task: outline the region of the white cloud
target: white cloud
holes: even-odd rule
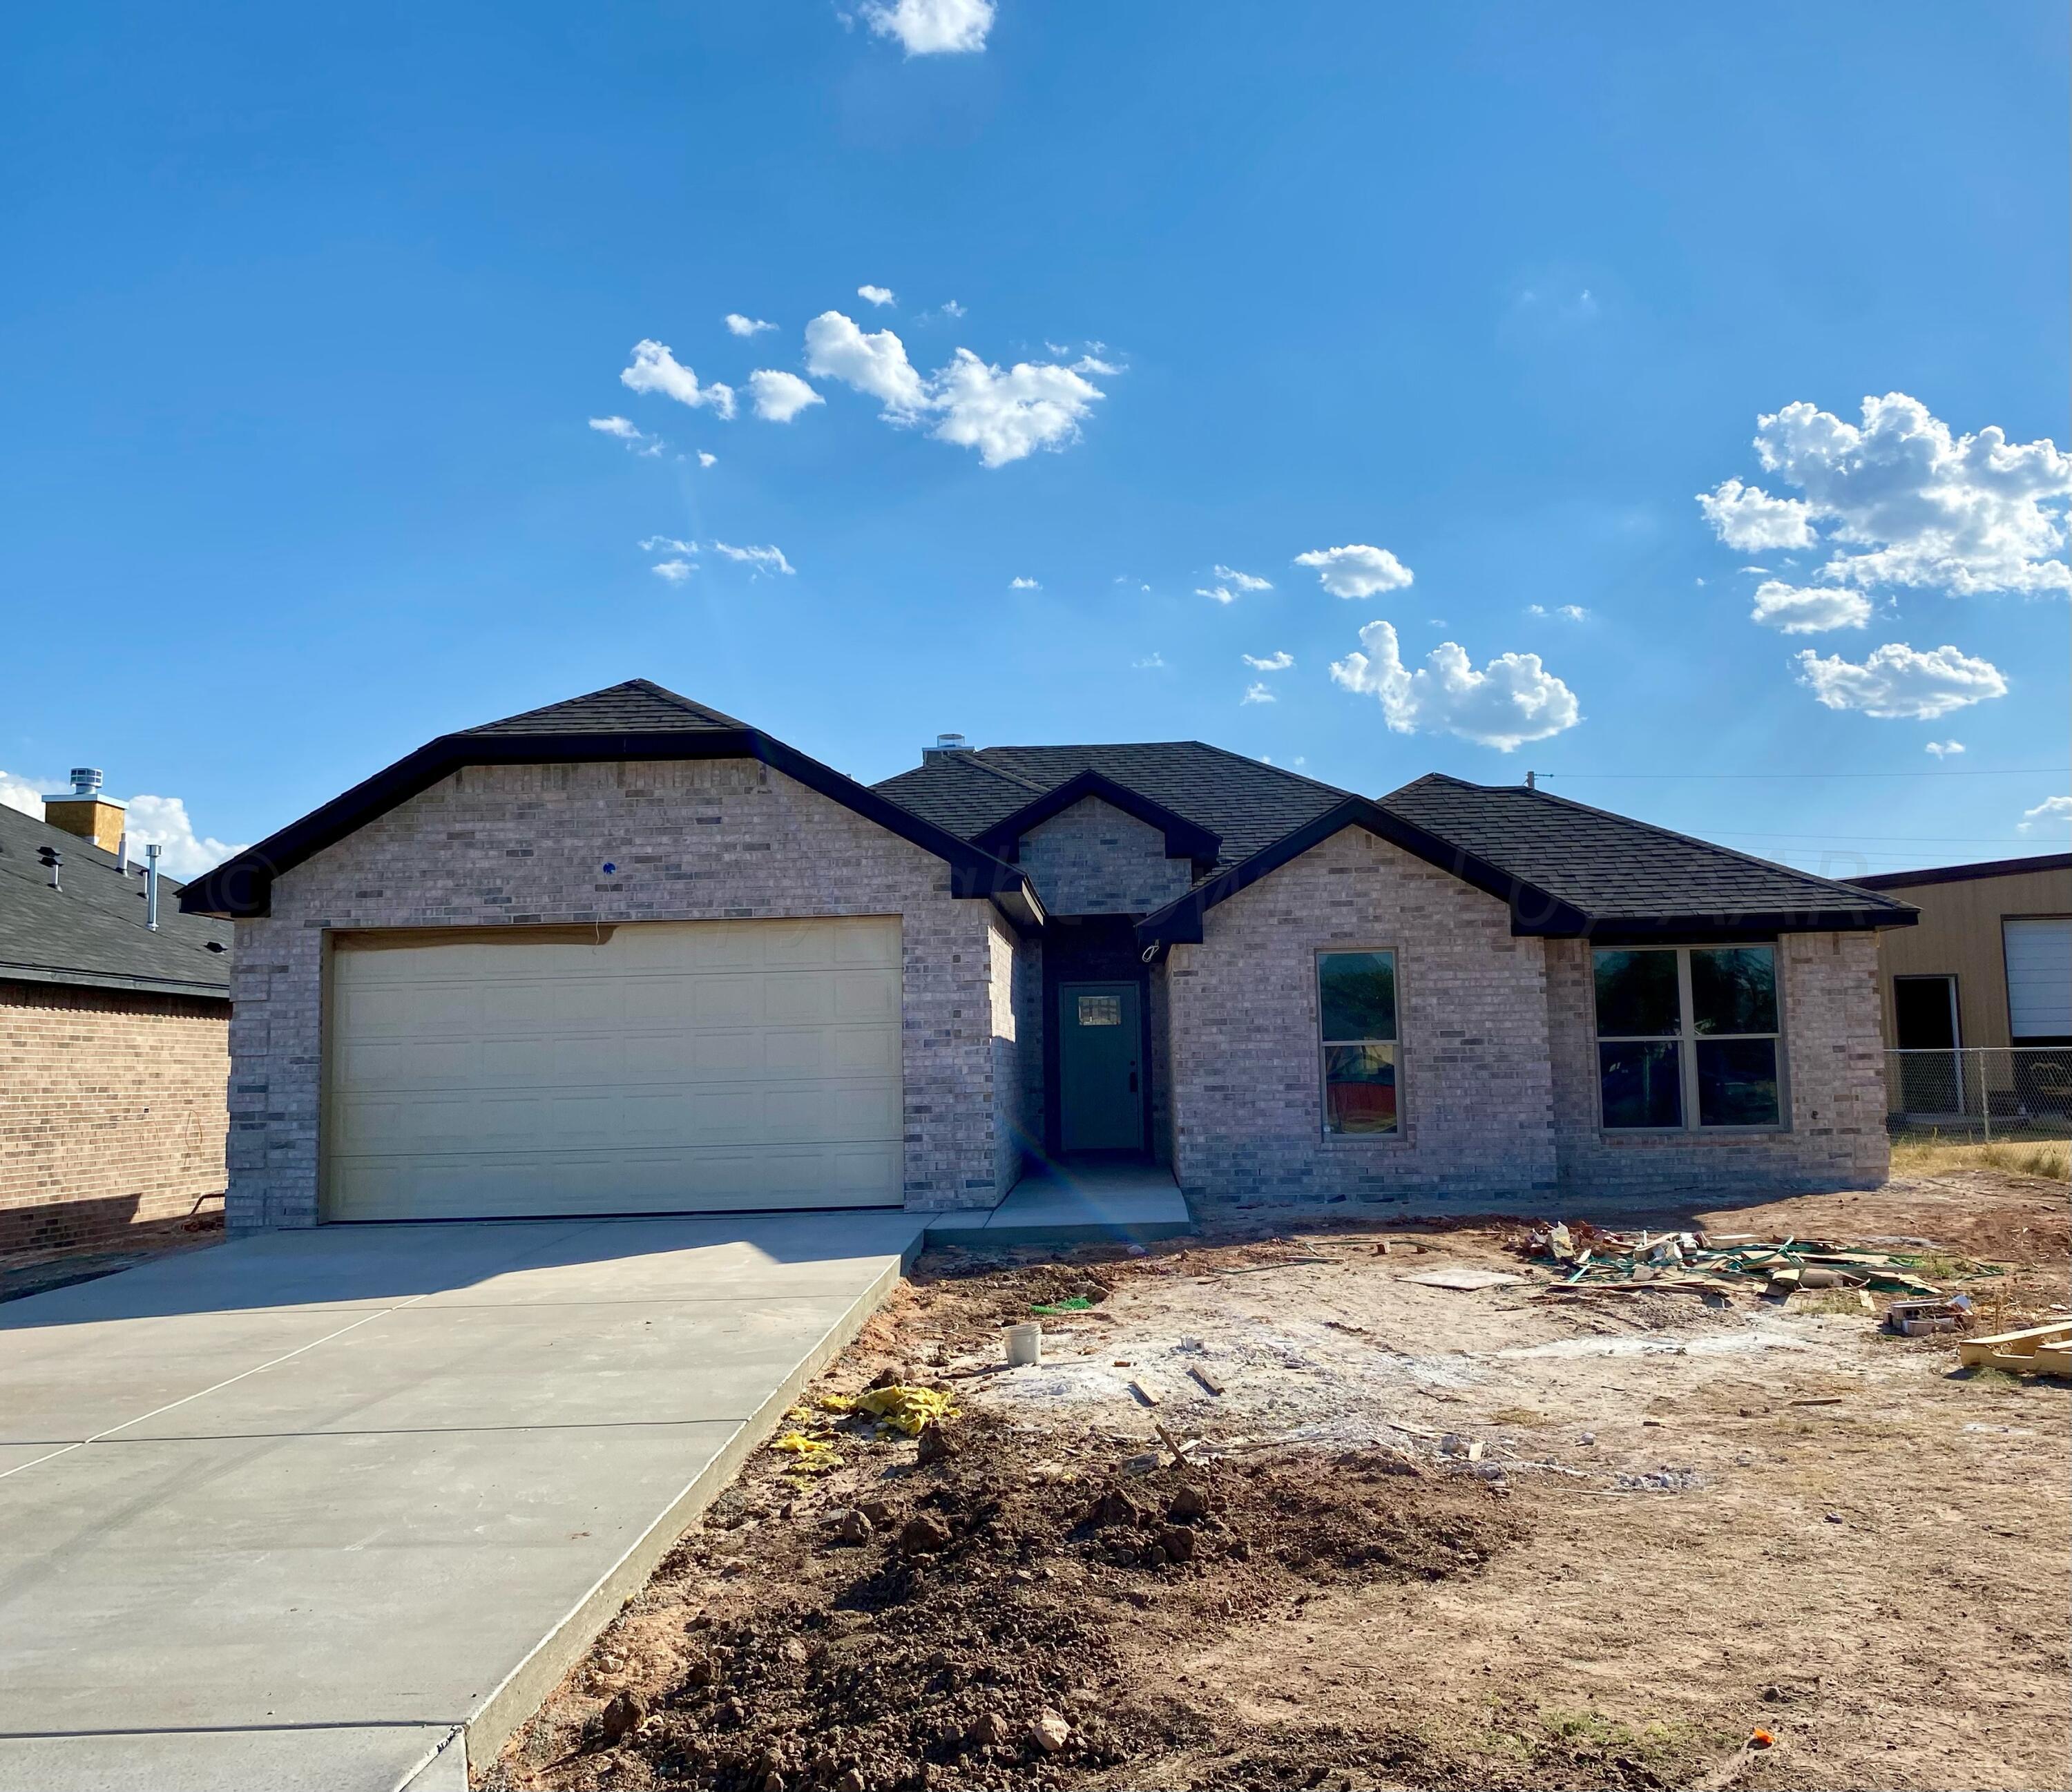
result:
[[[948,53],[971,53],[982,51],[995,14],[995,0],[865,0],[860,10],[873,33],[899,40],[907,56]]]
[[[778,327],[770,321],[750,318],[740,313],[728,313],[723,320],[730,332],[738,337],[751,337],[761,332],[773,331]]]
[[[692,561],[679,557],[672,557],[654,565],[651,569],[656,575],[672,584],[681,584],[689,578],[696,569]]]
[[[748,383],[757,415],[765,420],[787,423],[808,407],[824,403],[824,400],[806,380],[788,372],[759,368],[750,374]]]
[[[1216,579],[1242,592],[1254,592],[1274,589],[1270,581],[1218,563],[1211,569]]]
[[[1295,557],[1294,565],[1318,569],[1320,582],[1328,593],[1345,598],[1364,598],[1412,585],[1414,575],[1392,552],[1364,545],[1351,545],[1326,549],[1314,550]]]
[[[890,289],[875,285],[865,284],[857,288],[857,295],[875,306],[888,306],[896,303],[896,295]]]
[[[942,314],[953,319],[960,319],[966,314],[966,307],[954,299],[944,301],[939,309]]]
[[[1967,750],[1964,744],[1953,738],[1944,742],[1931,741],[1925,744],[1925,751],[1938,758],[1962,754]]]
[[[1556,619],[1579,623],[1587,619],[1589,612],[1584,607],[1572,603],[1559,606],[1551,609],[1534,602],[1527,606],[1527,613],[1536,618]]]
[[[197,834],[181,799],[141,794],[129,799],[125,824],[132,860],[142,858],[145,846],[154,844],[162,846],[161,868],[166,874],[183,882],[196,878],[245,849],[245,846]]]
[[[1061,448],[1078,436],[1079,422],[1104,394],[1071,369],[1054,364],[1019,363],[1005,371],[960,347],[950,364],[927,380],[915,369],[898,336],[890,330],[866,333],[846,315],[830,310],[813,319],[805,330],[808,372],[837,380],[879,401],[887,421],[911,425],[931,415],[938,420],[931,433],[938,439],[977,449],[983,465],[994,468],[1024,457],[1038,448]]]
[[[677,363],[668,345],[645,338],[634,346],[632,363],[619,374],[622,383],[635,392],[659,393],[693,408],[710,407],[722,417],[730,419],[734,414],[734,395],[732,388],[718,382],[701,386],[693,371]]]
[[[1698,494],[1696,501],[1720,542],[1740,552],[1813,547],[1817,541],[1809,520],[1811,507],[1803,501],[1776,497],[1731,477],[1711,492]]]
[[[701,450],[697,454],[697,458],[700,468],[709,469],[716,464],[717,457],[710,452]]]
[[[796,571],[779,549],[774,546],[751,546],[738,547],[716,540],[710,544],[714,551],[733,561],[750,565],[758,573],[771,572],[790,575]]]
[[[1037,590],[1042,589],[1039,581],[1032,577],[1018,576],[1010,579],[1009,590]]]
[[[588,424],[590,430],[621,441],[631,450],[648,457],[659,456],[667,445],[660,438],[647,435],[629,420],[622,416],[589,418]]]
[[[891,421],[911,422],[927,409],[930,401],[926,384],[909,360],[901,339],[890,330],[867,334],[844,314],[830,310],[812,319],[804,330],[808,370],[813,374],[839,380],[879,401]]]
[[[1227,586],[1218,586],[1209,587],[1194,587],[1194,594],[1209,598],[1221,604],[1228,605],[1235,602],[1237,594]]]
[[[1248,687],[1240,700],[1240,705],[1268,704],[1277,701],[1276,694],[1263,682],[1254,682]]]
[[[1789,635],[1820,632],[1844,627],[1864,627],[1872,614],[1872,603],[1859,591],[1836,586],[1795,587],[1779,580],[1766,580],[1755,590],[1750,619]]]
[[[10,807],[40,820],[43,816],[43,792],[60,787],[54,783],[31,780],[0,770],[0,806]]]
[[[1856,710],[1880,719],[1930,720],[1971,704],[2004,695],[2008,685],[1999,670],[1984,660],[1967,656],[1951,645],[1920,653],[1904,643],[1888,643],[1873,651],[1860,665],[1836,656],[1823,660],[1809,648],[1796,655],[1801,678],[1824,706],[1840,710]]]
[[[1478,672],[1461,646],[1446,641],[1429,654],[1424,664],[1413,672],[1404,665],[1395,629],[1386,621],[1375,621],[1359,631],[1363,648],[1330,666],[1331,678],[1346,689],[1378,697],[1388,728],[1398,733],[1442,732],[1507,752],[1523,743],[1549,738],[1575,725],[1581,719],[1576,697],[1560,679],[1546,672],[1538,654],[1503,653]]]
[[[697,542],[658,535],[643,539],[638,545],[643,553],[667,552],[672,553],[694,556],[700,551]]]
[[[1831,553],[1820,576],[1841,583],[1936,587],[1955,594],[2011,591],[2032,594],[2072,590],[2072,569],[2059,555],[2066,543],[2065,505],[2072,494],[2072,459],[2048,439],[2012,445],[1997,425],[1959,437],[1915,398],[1893,393],[1863,400],[1861,425],[1850,424],[1803,401],[1759,417],[1754,445],[1762,466],[1805,493],[1804,499],[1775,499],[1730,479],[1700,501],[1725,541],[1740,548],[1826,546]],[[1730,518],[1746,514],[1749,528],[1736,533],[1722,524],[1723,509]],[[1769,518],[1771,538],[1762,539],[1757,518]],[[1816,538],[1814,524],[1827,524],[1826,536]]]
[[[2055,795],[2024,812],[2025,819],[2017,824],[2018,831],[2029,832],[2042,828],[2055,828],[2072,821],[2072,795]]]
[[[1103,394],[1079,374],[1054,364],[1019,363],[1005,371],[960,347],[950,365],[935,377],[935,404],[944,415],[933,434],[939,439],[977,449],[982,465],[993,468],[1025,457],[1038,448],[1059,449],[1078,437],[1079,422]]]
[[[1276,651],[1268,656],[1262,657],[1245,654],[1240,656],[1245,664],[1260,672],[1271,672],[1289,669],[1295,663],[1293,656],[1285,651]]]
[[[1163,669],[1166,664],[1161,652],[1155,651],[1148,656],[1133,662],[1133,669]]]

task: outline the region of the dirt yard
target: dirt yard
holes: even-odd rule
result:
[[[931,1256],[813,1393],[854,1396],[876,1379],[947,1390],[958,1412],[918,1441],[808,1405],[797,1432],[832,1445],[838,1465],[804,1473],[796,1453],[763,1450],[481,1782],[494,1787],[935,1788],[1438,1787],[2060,1788],[2072,1784],[2072,1513],[2066,1384],[1958,1372],[1948,1340],[1881,1336],[1855,1295],[1535,1298],[1551,1273],[1516,1255],[1515,1225],[1334,1227],[1316,1218],[1128,1251]],[[1992,1330],[2064,1313],[2071,1243],[2064,1185],[1981,1169],[1902,1178],[1877,1194],[1800,1199],[1677,1222],[1918,1252],[1930,1280],[1971,1291]],[[1042,1305],[1044,1362],[1003,1370],[1001,1328]],[[1467,1292],[1420,1284],[1412,1276],[1463,1265],[1523,1278]]]

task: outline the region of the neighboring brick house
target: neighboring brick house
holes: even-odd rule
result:
[[[178,909],[179,885],[161,878],[154,905],[147,872],[121,853],[123,806],[99,795],[88,775],[75,775],[80,791],[47,800],[45,821],[0,805],[0,1252],[64,1247],[109,1239],[136,1223],[190,1215],[220,1200],[224,1190],[230,927]]]
[[[229,1223],[238,1229],[351,1219],[888,1205],[932,1210],[993,1206],[1033,1160],[1110,1154],[1163,1162],[1197,1204],[1265,1200],[1535,1204],[1595,1191],[1726,1194],[1875,1185],[1886,1169],[1875,932],[1914,921],[1907,905],[1527,789],[1428,777],[1374,801],[1197,742],[968,750],[949,737],[911,771],[865,787],[736,720],[639,680],[434,742],[190,886],[183,906],[238,923]]]

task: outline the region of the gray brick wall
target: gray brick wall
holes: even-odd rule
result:
[[[1875,935],[1785,935],[1779,943],[1790,1128],[1770,1134],[1607,1135],[1598,1126],[1590,947],[1579,940],[1548,942],[1550,1034],[1555,1071],[1555,1111],[1564,1196],[1598,1194],[1708,1195],[1877,1186],[1889,1170]]]
[[[1021,868],[1031,878],[1047,910],[1057,914],[1147,914],[1185,894],[1192,881],[1191,861],[1166,858],[1164,833],[1098,798],[1084,798],[1022,837],[1019,848]]]
[[[232,991],[229,1223],[235,1230],[313,1225],[318,1216],[323,980],[327,929],[899,914],[904,923],[903,1052],[906,1206],[931,1210],[993,1204],[1011,1155],[1001,1143],[997,1079],[1011,1075],[1017,1099],[1026,1082],[1016,1041],[999,1041],[1001,931],[990,903],[952,898],[943,862],[827,799],[752,761],[705,761],[467,767],[277,879],[269,918],[240,923]]]
[[[1550,1199],[1556,1178],[1543,944],[1511,937],[1505,906],[1360,829],[1349,828],[1207,913],[1202,943],[1173,948],[1167,964],[1176,1171],[1190,1196],[1207,1202],[1346,1199],[1371,1202],[1452,1198],[1519,1203]],[[1398,952],[1399,1058],[1403,1129],[1400,1137],[1328,1140],[1323,1135],[1314,953],[1329,946],[1392,947]]]

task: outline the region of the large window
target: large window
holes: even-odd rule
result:
[[[1780,1028],[1774,947],[1767,945],[1600,949],[1594,953],[1595,1002],[1602,1122],[1607,1129],[1774,1128],[1782,1124]]]
[[[1399,1132],[1396,997],[1394,953],[1387,950],[1320,953],[1317,963],[1325,1132],[1329,1136],[1390,1136]]]

